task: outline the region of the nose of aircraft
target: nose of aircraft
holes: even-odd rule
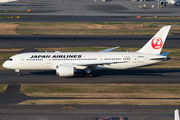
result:
[[[7,68],[7,62],[5,61],[2,66],[5,68]]]
[[[5,61],[2,66],[5,68],[9,69],[13,69],[13,63],[12,65],[9,61]]]

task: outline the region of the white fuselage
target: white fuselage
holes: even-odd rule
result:
[[[7,60],[3,65],[3,67],[11,69],[26,70],[56,70],[56,66],[61,65],[66,65],[73,66],[77,69],[84,69],[86,68],[86,64],[93,64],[93,65],[89,67],[92,69],[126,69],[138,67],[152,64],[163,61],[167,59],[167,56],[164,56],[152,54],[146,54],[135,52],[36,52],[32,53],[24,53],[12,56],[11,59],[13,60]],[[103,65],[94,65],[94,64],[98,64],[96,63],[103,63]],[[152,58],[156,58],[157,59],[149,60]],[[105,63],[110,63],[115,62],[111,64],[107,64]]]

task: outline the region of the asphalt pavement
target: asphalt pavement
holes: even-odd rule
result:
[[[0,84],[10,84],[4,94],[0,94],[0,120],[7,120],[63,120],[97,120],[101,119],[122,120],[169,120],[174,118],[174,109],[180,109],[180,106],[128,106],[124,105],[120,106],[93,106],[95,105],[87,106],[74,106],[76,105],[69,106],[55,105],[47,106],[43,105],[41,106],[35,105],[27,106],[21,105],[23,106],[14,105],[25,100],[40,99],[62,99],[64,98],[38,97],[30,97],[23,94],[19,91],[20,85],[24,83],[29,84],[35,84],[42,83],[40,84],[54,83],[52,84],[60,83],[69,84],[78,83],[82,84],[111,83],[119,84],[123,83],[138,84],[144,83],[159,84],[180,84],[179,77],[180,79],[180,69],[149,69],[143,70],[113,71],[93,71],[93,78],[84,78],[82,73],[78,73],[75,77],[67,78],[60,78],[55,75],[55,71],[22,71],[22,76],[17,76],[15,72],[11,70],[0,71]],[[148,9],[138,9],[139,2],[135,2],[116,0],[109,0],[106,2],[91,0],[20,0],[17,2],[7,3],[0,6],[0,11],[9,11],[0,13],[1,16],[20,16],[24,18],[0,19],[0,22],[106,22],[110,21],[113,22],[180,22],[180,19],[129,19],[129,17],[144,16],[180,16],[180,6],[174,7],[170,6],[159,9],[151,9],[150,6],[157,3],[151,2],[142,2],[142,5],[145,4],[149,5]],[[0,36],[0,48],[25,48],[24,52],[36,51],[34,48],[41,47],[88,47],[95,46],[112,47],[116,46],[125,47],[141,47],[153,36],[8,36]],[[164,47],[169,48],[179,48],[180,44],[179,40],[180,36],[178,35],[169,36]],[[31,12],[27,12],[27,10],[31,10]],[[74,109],[67,109],[69,108],[76,108]]]
[[[39,15],[27,15],[11,14],[6,15],[11,17],[14,16],[14,18],[8,19],[0,19],[0,22],[180,22],[180,19],[173,18],[169,19],[157,19],[153,18],[145,19],[137,19],[135,15],[133,16],[119,16],[121,15],[115,16],[89,16],[85,15],[81,16],[71,15]],[[15,18],[15,16],[19,16],[21,18]],[[135,18],[132,18],[133,17]]]
[[[115,0],[106,0],[106,3],[101,0],[50,0],[52,1],[46,0],[18,0],[20,1],[7,3],[0,5],[0,15],[3,16],[14,16],[13,18],[13,19],[0,19],[1,22],[106,22],[124,22],[160,22],[179,22],[179,19],[169,19],[171,20],[163,19],[128,19],[128,17],[145,16],[157,17],[162,16],[162,17],[167,16],[180,16],[180,7],[178,6],[175,7],[171,5],[164,7],[165,6],[158,7],[156,1],[145,1],[140,3],[139,1]],[[146,6],[141,9],[137,6]],[[15,19],[16,18],[15,16],[20,16],[23,18],[19,18]],[[153,8],[152,10],[152,6],[156,6]],[[26,12],[29,11],[31,12]]]
[[[1,105],[0,108],[0,116],[2,120],[53,120],[100,120],[104,119],[105,120],[163,120],[170,120],[174,119],[174,111],[176,108],[180,108],[179,106],[129,106],[125,105],[119,106],[93,106],[95,105],[89,106],[74,106],[76,105],[70,106],[61,106],[57,105],[51,106],[36,106],[38,105],[30,106],[13,106],[15,105],[5,106]],[[68,107],[71,108],[76,108],[74,109],[68,109]]]
[[[19,84],[11,84],[3,94],[0,94],[0,119],[3,120],[57,120],[68,120],[72,119],[75,120],[103,120],[101,119],[110,120],[148,120],[152,119],[159,120],[166,120],[173,119],[174,117],[174,110],[176,109],[180,109],[180,106],[169,106],[171,105],[165,106],[143,105],[142,106],[130,105],[15,105],[26,100],[32,100],[51,99],[49,100],[56,99],[73,99],[71,98],[51,97],[30,97],[23,94],[19,91],[21,85]],[[74,99],[80,99],[78,98],[72,98]]]
[[[79,72],[74,75],[76,76],[66,78],[64,77],[60,77],[56,76],[56,72],[54,71],[21,71],[22,75],[23,76],[17,76],[17,72],[16,74],[14,70],[1,70],[0,73],[0,83],[3,84],[57,84],[55,83],[64,84],[113,84],[111,83],[118,84],[124,83],[135,84],[180,84],[180,79],[179,81],[180,75],[180,69],[170,69],[172,68],[166,69],[159,69],[161,68],[149,69],[146,68],[142,69],[122,70],[116,70],[118,71],[113,70],[97,71],[92,71],[93,77],[91,78],[84,78],[84,74],[83,72]]]
[[[0,49],[5,48],[25,48],[29,49],[29,51],[34,48],[45,48],[50,47],[48,48],[57,47],[94,47],[92,46],[99,47],[114,47],[118,46],[123,47],[138,47],[140,48],[146,44],[153,36],[146,35],[142,36],[138,35],[130,36],[86,36],[58,36],[44,35],[46,36],[40,35],[10,35],[12,36],[6,35],[0,35]],[[164,46],[164,48],[180,48],[180,44],[179,39],[180,39],[180,35],[172,35],[167,37],[166,42]]]

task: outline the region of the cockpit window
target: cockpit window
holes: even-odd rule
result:
[[[11,58],[8,59],[9,61],[13,61],[13,59]]]

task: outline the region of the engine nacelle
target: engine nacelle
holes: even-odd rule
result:
[[[75,68],[73,66],[59,65],[57,66],[56,67],[56,74],[60,77],[69,77],[74,76]]]
[[[160,5],[166,6],[167,3],[162,1],[161,0]]]

